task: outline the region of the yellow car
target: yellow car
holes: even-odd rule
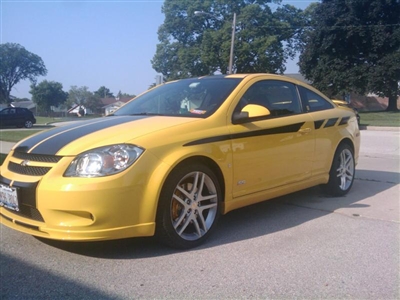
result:
[[[358,124],[360,125],[360,116],[357,109],[351,105],[351,104],[344,100],[334,99],[332,99],[333,103],[339,106],[349,107],[349,108],[353,109],[354,112],[356,116]]]
[[[0,186],[0,221],[6,226],[32,235],[51,239],[75,241],[91,241],[155,235],[163,242],[176,248],[192,248],[203,242],[213,230],[220,215],[238,208],[317,185],[323,185],[330,194],[341,196],[349,191],[353,183],[360,142],[360,134],[355,114],[350,108],[335,106],[330,99],[306,84],[283,76],[266,74],[231,74],[188,79],[163,84],[137,97],[109,116],[70,124],[36,134],[16,144],[1,167]]]

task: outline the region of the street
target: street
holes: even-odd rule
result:
[[[347,196],[339,198],[326,197],[317,187],[231,212],[222,217],[213,235],[203,246],[189,251],[178,251],[161,246],[152,238],[142,238],[90,243],[70,243],[40,239],[11,230],[1,224],[0,267],[0,299],[247,299],[400,299],[400,263],[399,259],[400,213],[399,205],[400,187],[400,132],[363,130],[360,157],[353,188]]]

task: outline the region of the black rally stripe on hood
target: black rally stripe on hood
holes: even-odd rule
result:
[[[62,126],[63,127],[56,127],[52,129],[44,131],[30,138],[19,145],[17,149],[21,152],[27,152],[27,150],[23,151],[19,148],[28,149],[28,150],[32,147],[41,141],[42,141],[50,137],[68,130],[76,128],[82,126],[90,124],[99,122],[99,119],[91,119],[93,120],[81,121],[77,121],[71,124]]]
[[[54,155],[63,147],[75,140],[84,136],[106,128],[107,128],[149,117],[147,116],[115,116],[87,121],[83,121],[68,125],[44,132],[25,141],[18,146],[14,151],[25,152],[29,152],[34,154]]]

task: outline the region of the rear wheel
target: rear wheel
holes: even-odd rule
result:
[[[24,127],[27,128],[31,128],[33,126],[33,122],[30,120],[26,120],[24,123]]]
[[[207,238],[214,227],[219,217],[220,211],[221,192],[219,183],[214,173],[206,166],[199,164],[193,164],[191,165],[179,167],[170,174],[163,187],[158,206],[156,225],[157,236],[161,241],[169,246],[176,248],[186,249],[198,246]]]
[[[355,162],[354,158],[353,149],[347,144],[341,144],[336,151],[334,157],[329,175],[329,179],[328,183],[324,186],[325,190],[330,194],[334,196],[342,196],[348,193],[352,186],[354,180],[355,174]]]

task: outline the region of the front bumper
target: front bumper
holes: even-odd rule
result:
[[[36,169],[33,173],[8,166],[20,165],[22,160],[11,153],[6,160],[1,168],[0,183],[18,188],[19,212],[0,206],[0,223],[6,226],[25,233],[44,238],[75,241],[104,240],[154,235],[155,229],[155,217],[159,190],[156,182],[153,188],[149,184],[152,180],[152,166],[161,167],[152,155],[144,155],[130,168],[124,172],[111,176],[96,178],[80,178],[62,177],[63,172],[73,159],[65,156],[55,163],[41,162],[31,167]],[[49,169],[43,176],[35,173],[37,168],[43,168],[43,164]]]

